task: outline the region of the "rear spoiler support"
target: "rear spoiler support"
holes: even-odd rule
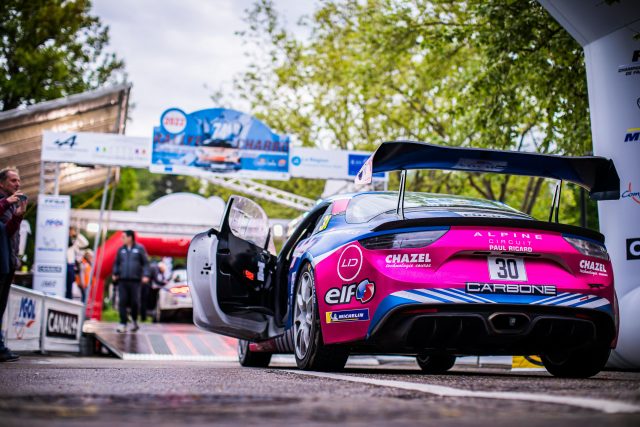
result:
[[[406,184],[406,179],[407,171],[402,169],[400,179],[400,183],[398,195],[397,209],[396,212],[399,217],[404,220],[405,219],[404,212],[404,203]]]

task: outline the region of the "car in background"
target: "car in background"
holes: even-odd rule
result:
[[[185,269],[177,269],[172,272],[169,282],[163,287],[159,289],[158,300],[156,307],[156,320],[159,322],[166,322],[172,320],[177,320],[182,319],[190,321],[192,314],[192,299],[190,290],[187,284],[187,273]]]

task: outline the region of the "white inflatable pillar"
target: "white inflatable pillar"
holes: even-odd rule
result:
[[[640,368],[640,40],[637,36],[640,32],[640,0],[607,1],[603,0],[539,0],[540,4],[584,47],[594,154],[613,159],[621,180],[621,200],[598,202],[600,229],[606,237],[606,244],[612,260],[621,318],[618,346],[609,360],[609,365],[621,368]]]

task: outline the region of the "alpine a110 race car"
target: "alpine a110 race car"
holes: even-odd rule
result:
[[[402,171],[398,192],[366,192],[336,196],[319,202],[299,223],[277,255],[269,251],[270,231],[266,214],[254,201],[234,195],[229,199],[221,226],[194,236],[188,254],[188,283],[192,292],[195,324],[203,329],[239,339],[239,361],[244,366],[267,366],[273,353],[293,353],[299,368],[309,370],[340,370],[350,354],[415,356],[423,372],[443,373],[452,367],[458,355],[540,355],[547,370],[555,376],[588,377],[600,372],[617,340],[618,316],[612,269],[602,234],[588,229],[558,223],[559,184],[556,188],[549,221],[539,221],[500,202],[465,197],[404,191],[407,169],[432,169],[545,177],[579,184],[596,200],[619,199],[619,178],[612,161],[601,157],[569,157],[480,149],[440,147],[423,142],[384,142],[364,164],[355,183],[369,183],[376,172]]]

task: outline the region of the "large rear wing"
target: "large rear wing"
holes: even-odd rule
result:
[[[595,200],[615,200],[620,198],[620,180],[612,160],[594,156],[573,157],[521,152],[471,148],[447,147],[412,141],[383,142],[364,164],[355,179],[356,184],[370,184],[373,174],[381,172],[416,169],[430,169],[453,170],[471,172],[487,172],[517,175],[545,177],[574,183],[588,190],[591,198]]]

